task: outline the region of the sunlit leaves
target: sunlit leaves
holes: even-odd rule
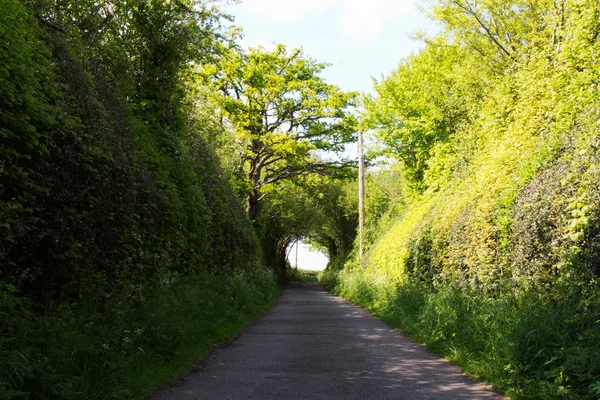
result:
[[[256,215],[258,203],[271,185],[277,185],[288,179],[314,173],[329,174],[345,162],[324,162],[317,159],[314,152],[320,150],[339,152],[343,150],[345,145],[355,140],[356,120],[349,110],[355,103],[356,93],[343,93],[338,87],[326,83],[319,75],[326,65],[306,57],[300,49],[290,50],[279,44],[275,50],[270,52],[261,47],[252,49],[247,52],[235,50],[222,57],[218,63],[206,66],[199,75],[203,84],[211,85],[223,94],[220,98],[223,115],[235,128],[239,142],[243,145],[241,170],[245,173],[253,191],[248,193],[249,201],[248,211],[253,219]]]
[[[481,98],[482,88],[485,78],[477,80],[473,75],[478,64],[464,48],[450,44],[441,37],[431,41],[423,51],[404,60],[392,74],[374,85],[378,97],[367,97],[365,103],[367,112],[363,123],[368,128],[374,129],[378,137],[385,146],[383,154],[401,159],[406,168],[408,178],[416,186],[421,186],[432,149],[436,143],[444,142],[471,116],[476,113],[475,106]]]
[[[432,16],[443,24],[442,39],[428,39],[423,50],[403,61],[396,72],[376,84],[377,97],[367,99],[365,125],[375,131],[386,155],[399,159],[404,175],[417,187],[390,229],[380,221],[373,222],[384,230],[369,248],[365,268],[352,268],[359,263],[352,259],[334,281],[343,293],[379,311],[392,310],[390,318],[405,321],[411,318],[426,323],[443,320],[440,330],[424,328],[436,345],[447,339],[452,353],[465,332],[450,326],[463,311],[476,309],[476,297],[490,310],[510,304],[504,315],[485,314],[484,324],[464,343],[470,358],[474,353],[471,343],[485,343],[480,353],[487,356],[491,347],[515,350],[471,364],[480,366],[512,390],[516,397],[557,398],[597,398],[598,354],[598,302],[600,223],[600,125],[600,62],[600,2],[588,0],[533,1],[525,0],[436,0]],[[410,313],[397,312],[401,304],[410,304],[421,290],[434,306],[412,304]],[[466,308],[457,301],[456,293],[469,300]],[[497,346],[496,338],[510,338],[505,345]],[[544,319],[552,321],[544,332]],[[512,332],[504,336],[501,325]]]

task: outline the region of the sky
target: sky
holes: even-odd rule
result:
[[[333,64],[324,71],[323,75],[327,82],[338,85],[344,90],[355,90],[363,92],[372,92],[372,77],[379,78],[390,73],[402,59],[422,46],[422,42],[410,38],[411,34],[418,31],[435,32],[437,28],[418,7],[415,0],[242,0],[241,4],[226,5],[226,11],[235,17],[235,24],[243,28],[244,36],[242,45],[246,47],[255,47],[260,45],[271,50],[275,43],[281,43],[293,48],[302,47],[306,55],[319,61]]]
[[[277,42],[292,48],[302,47],[306,56],[332,64],[321,74],[328,83],[335,84],[345,91],[373,92],[372,78],[380,79],[396,68],[402,59],[422,47],[422,42],[412,39],[411,34],[418,32],[434,33],[437,28],[418,7],[417,0],[242,0],[241,4],[229,4],[224,10],[235,17],[235,24],[243,28],[244,38],[241,44],[245,47],[262,46],[271,51]],[[327,263],[327,257],[321,253],[311,251],[308,245],[300,243],[298,262],[300,269],[323,270]],[[290,252],[290,263],[295,266],[295,247]]]
[[[288,260],[291,266],[296,266],[300,269],[307,270],[316,270],[320,271],[325,269],[329,258],[325,254],[310,249],[310,245],[301,241],[300,240],[298,247],[298,259],[296,264],[296,243],[289,250]]]

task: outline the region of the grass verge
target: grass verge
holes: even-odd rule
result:
[[[505,293],[491,296],[456,286],[442,286],[427,288],[407,283],[395,287],[370,281],[358,272],[344,271],[340,273],[330,272],[321,275],[321,280],[335,293],[361,306],[417,342],[426,344],[430,350],[461,366],[464,371],[491,384],[498,390],[515,399],[599,399],[600,393],[600,311],[592,304],[598,304],[596,300],[583,296],[559,302],[546,300],[535,293]]]
[[[52,313],[40,316],[28,311],[28,306],[5,287],[0,304],[0,399],[20,400],[31,399],[91,400],[110,399],[141,399],[154,387],[183,372],[212,348],[233,336],[252,320],[265,313],[279,293],[279,287],[272,272],[263,267],[253,267],[247,270],[225,275],[206,274],[184,279],[172,277],[150,287],[131,286],[118,295],[105,299],[103,304],[92,307],[95,311],[89,311],[89,305],[62,305]]]

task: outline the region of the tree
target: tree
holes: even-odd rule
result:
[[[305,187],[298,185],[287,185],[280,190],[265,198],[261,207],[261,213],[257,216],[259,223],[260,235],[263,239],[264,256],[267,263],[280,273],[284,273],[287,266],[287,252],[289,248],[297,239],[309,236],[321,220],[321,210],[314,208],[311,199],[311,194]]]
[[[340,179],[333,177],[313,175],[297,179],[266,198],[263,202],[258,220],[264,242],[265,255],[267,262],[282,273],[288,264],[286,260],[288,248],[298,239],[307,240],[328,255],[331,262],[340,257],[344,257],[351,251],[356,235],[358,223],[357,209],[356,174],[351,179]]]
[[[313,212],[317,211],[319,216],[308,235],[309,241],[328,254],[330,263],[339,257],[345,257],[352,249],[357,234],[358,224],[358,199],[356,174],[350,179],[341,179],[316,177],[305,190],[309,193],[311,200],[309,206]]]
[[[206,82],[210,82],[225,96],[221,99],[223,116],[234,125],[241,147],[239,171],[244,175],[247,185],[247,211],[252,221],[256,219],[261,201],[268,192],[290,178],[312,174],[335,175],[341,168],[352,164],[349,160],[319,160],[315,155],[316,150],[342,152],[346,144],[354,141],[357,121],[348,108],[356,104],[357,93],[344,93],[335,85],[327,84],[318,74],[327,66],[305,56],[300,48],[289,52],[284,45],[279,45],[271,53],[261,47],[252,49],[248,52],[236,51],[209,67],[204,68],[201,75]]]
[[[518,61],[517,55],[526,43],[527,33],[533,30],[540,21],[540,9],[547,8],[550,3],[558,3],[547,0],[534,1],[522,0],[501,1],[497,0],[440,0],[433,6],[433,17],[444,22],[447,32],[451,31],[457,42],[465,44],[485,58],[498,73],[512,62]]]
[[[482,66],[477,55],[462,48],[449,43],[443,38],[439,37],[428,40],[428,46],[417,54],[413,54],[401,62],[396,70],[379,82],[375,81],[376,97],[365,96],[366,113],[362,122],[365,127],[374,130],[377,138],[383,146],[381,153],[386,156],[398,159],[402,162],[408,182],[415,188],[423,189],[425,173],[429,167],[430,160],[434,147],[446,141],[470,118],[476,113],[476,107],[468,107],[478,104],[482,97]],[[471,73],[465,74],[465,69]]]
[[[42,300],[87,298],[90,302],[128,282],[150,282],[161,273],[194,274],[208,267],[224,271],[247,263],[258,249],[255,234],[234,194],[224,180],[212,150],[201,140],[221,124],[192,111],[192,63],[204,63],[220,52],[227,33],[220,28],[221,13],[203,0],[100,0],[96,1],[36,0],[29,1],[9,0],[0,7],[0,167],[0,280]]]

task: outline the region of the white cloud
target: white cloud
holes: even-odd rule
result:
[[[303,19],[306,14],[317,12],[322,13],[334,7],[338,0],[243,0],[242,7],[248,12],[260,16],[268,20],[280,22],[288,22],[297,21]]]
[[[384,25],[417,9],[415,4],[417,0],[242,0],[241,9],[246,12],[262,18],[270,22],[301,23],[316,13],[321,14],[331,10],[335,10],[335,20],[331,24],[336,24],[338,32],[343,36],[364,41],[376,39],[383,30]]]
[[[338,29],[341,34],[366,39],[374,39],[378,37],[382,30],[384,24],[403,15],[416,10],[415,0],[343,0],[343,5],[337,21],[338,25]]]

